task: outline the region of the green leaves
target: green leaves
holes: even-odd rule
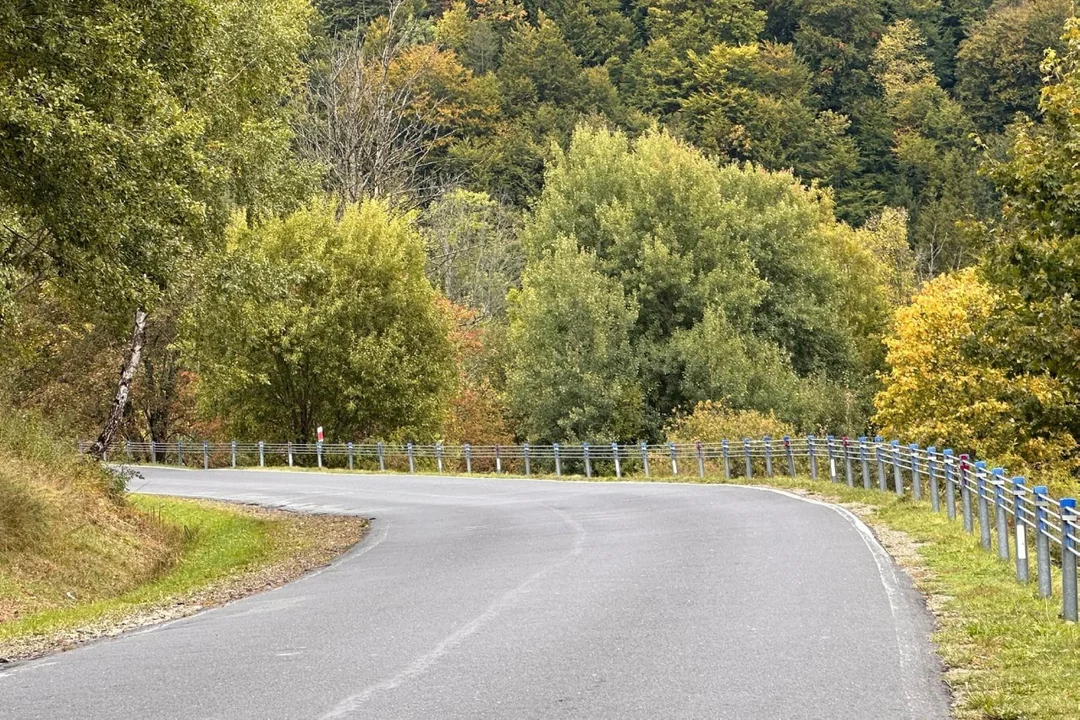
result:
[[[625,298],[621,285],[600,273],[595,255],[579,250],[571,239],[562,239],[529,266],[524,276],[522,289],[512,297],[509,337],[510,359],[506,383],[510,409],[519,419],[520,434],[532,441],[611,439],[626,440],[634,438],[641,422],[642,398],[637,378],[637,362],[629,341],[638,308]]]
[[[166,0],[151,4],[132,2],[40,2],[10,16],[0,43],[0,201],[18,215],[26,234],[0,229],[6,262],[18,267],[42,267],[83,289],[91,301],[106,306],[148,301],[168,284],[174,267],[220,234],[234,201],[254,212],[277,207],[269,180],[293,172],[285,159],[290,138],[283,103],[300,78],[300,54],[308,42],[309,7],[302,1],[222,0],[200,3]],[[276,167],[272,173],[262,172],[265,159]]]
[[[311,441],[318,425],[324,425],[329,439],[382,438],[437,438],[446,402],[455,382],[454,354],[447,338],[448,320],[435,303],[436,295],[424,275],[423,245],[410,216],[392,213],[384,204],[372,200],[339,209],[330,201],[317,201],[285,218],[252,228],[237,217],[229,232],[229,251],[207,263],[204,292],[184,322],[185,353],[201,375],[200,394],[204,410],[224,418],[237,435]]]
[[[801,186],[789,173],[771,173],[749,166],[720,166],[662,132],[650,132],[632,141],[620,133],[584,126],[577,129],[568,152],[559,154],[547,174],[545,188],[525,227],[523,242],[530,259],[526,275],[544,267],[544,283],[556,283],[548,269],[557,259],[567,273],[571,245],[586,255],[588,267],[577,271],[609,296],[633,302],[633,319],[605,320],[618,327],[629,321],[628,340],[635,361],[619,364],[619,378],[633,366],[645,402],[640,434],[657,437],[670,413],[702,400],[723,400],[734,408],[776,409],[781,417],[815,429],[823,413],[850,423],[859,411],[806,402],[809,393],[819,402],[830,383],[870,371],[879,354],[858,344],[856,333],[881,334],[890,274],[852,230],[835,222],[828,194]],[[519,359],[576,341],[589,314],[573,322],[547,324],[541,339],[517,332]],[[519,328],[529,328],[547,315],[533,309],[533,303],[556,315],[558,303],[534,289],[517,297],[514,312]],[[558,355],[551,372],[589,374],[592,364],[574,365],[580,358]],[[524,391],[517,409],[527,425],[540,411]],[[555,432],[554,413],[545,408],[544,434]],[[561,287],[562,298],[577,297],[584,288]],[[543,374],[530,364],[520,377]],[[595,390],[608,400],[612,397],[602,382]],[[859,266],[849,273],[846,262]]]

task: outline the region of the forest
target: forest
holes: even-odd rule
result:
[[[1,0],[0,25],[0,412],[42,415],[71,440],[313,440],[320,425],[329,440],[499,443],[697,439],[805,433],[880,434],[955,449],[1067,483],[1080,476],[1080,27],[1065,0],[316,0]]]

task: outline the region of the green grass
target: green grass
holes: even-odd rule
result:
[[[0,642],[29,636],[54,633],[125,616],[139,609],[194,592],[230,575],[271,562],[289,551],[289,546],[278,541],[280,521],[259,517],[199,501],[159,497],[131,496],[130,503],[164,525],[183,528],[182,548],[175,562],[156,578],[113,597],[35,612],[0,624]]]

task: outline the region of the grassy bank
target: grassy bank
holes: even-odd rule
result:
[[[24,658],[139,625],[175,617],[292,579],[310,568],[323,564],[359,539],[366,524],[363,519],[304,515],[217,503],[126,494],[121,480],[98,464],[76,455],[70,446],[51,440],[51,429],[31,415],[7,414],[0,416],[0,660]]]
[[[131,588],[112,594],[102,588],[93,599],[65,596],[66,601],[54,607],[30,612],[0,623],[0,654],[26,655],[12,650],[15,645],[28,642],[27,649],[40,644],[62,645],[142,623],[142,614],[158,620],[161,608],[168,607],[172,616],[234,598],[268,585],[277,585],[326,560],[359,538],[364,522],[359,519],[318,516],[311,517],[200,501],[148,496],[131,497],[131,507],[149,518],[151,523],[177,529],[181,541],[174,561],[151,578],[129,584]]]

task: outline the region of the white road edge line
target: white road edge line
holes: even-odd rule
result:
[[[732,485],[738,487],[767,491],[831,509],[843,517],[857,530],[877,566],[879,578],[888,600],[896,639],[900,669],[904,679],[903,686],[909,717],[914,720],[932,716],[932,709],[927,707],[922,695],[913,695],[910,689],[921,681],[914,670],[917,665],[920,643],[916,632],[900,604],[904,591],[896,573],[896,567],[892,558],[867,525],[856,515],[842,506],[810,498],[781,489],[761,486]]]

